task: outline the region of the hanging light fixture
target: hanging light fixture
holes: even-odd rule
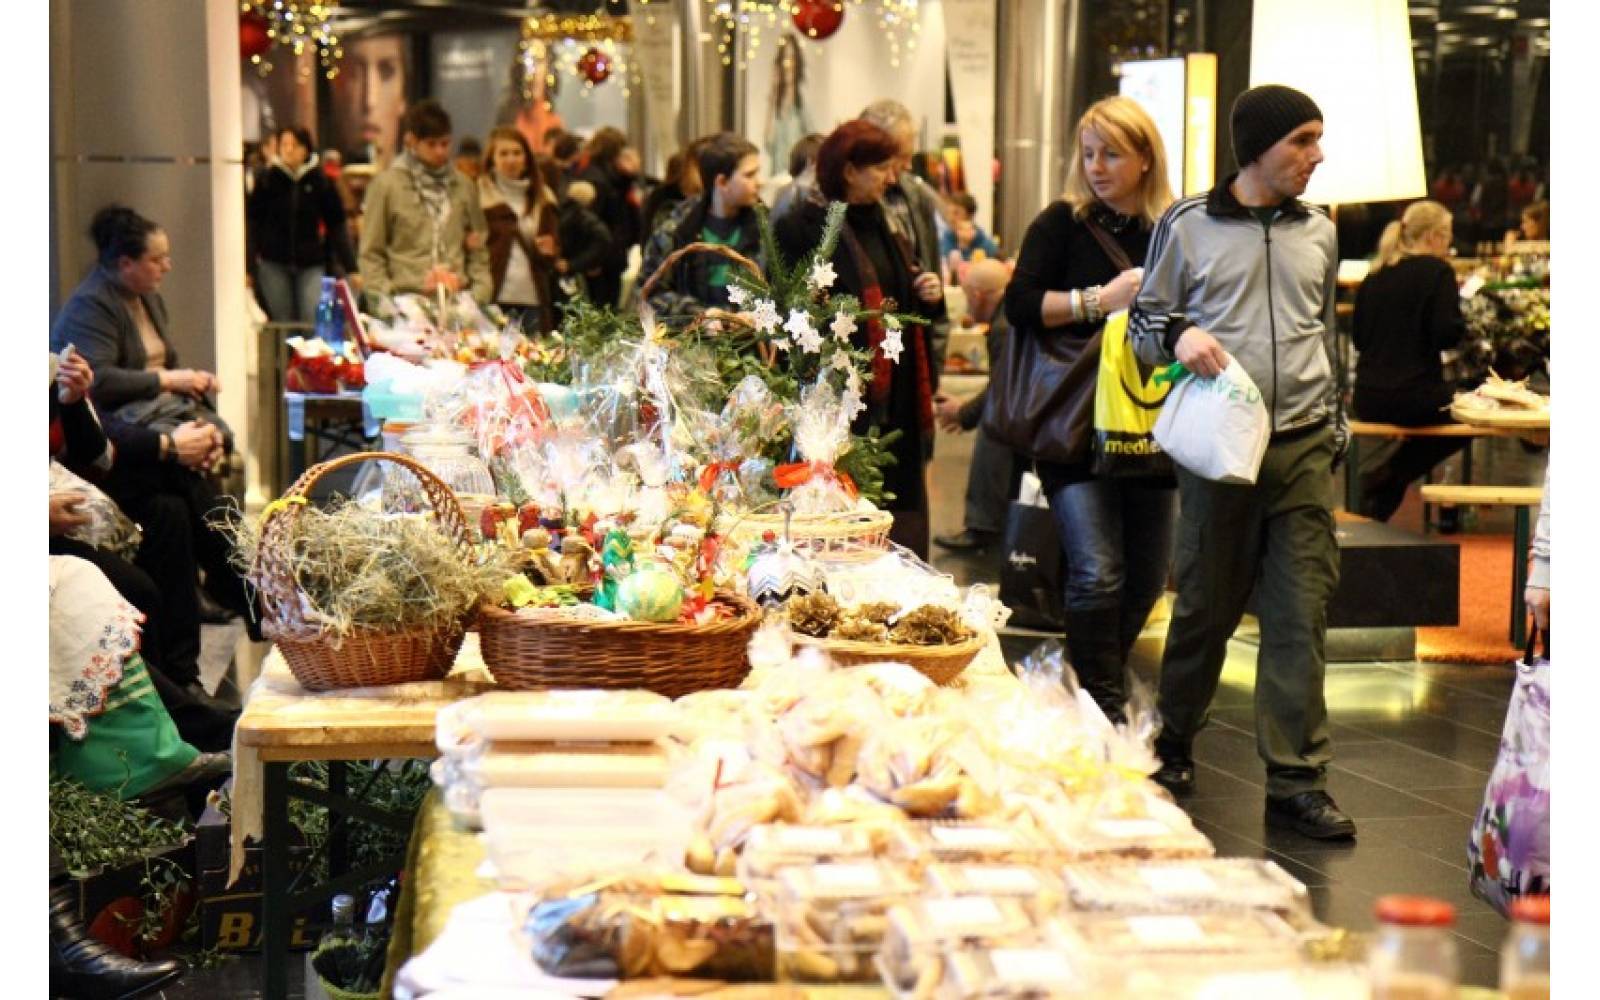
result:
[[[297,58],[309,48],[315,48],[322,73],[331,80],[339,73],[338,64],[344,53],[331,23],[337,5],[316,0],[240,0],[242,52],[263,77],[270,74],[274,65],[270,57],[275,47],[289,48]],[[256,36],[264,30],[266,44],[259,44]]]
[[[590,14],[546,14],[529,17],[523,23],[519,57],[523,64],[524,98],[533,99],[532,81],[542,69],[547,87],[556,86],[558,75],[564,74],[581,83],[586,93],[613,76],[619,80],[625,97],[629,96],[637,75],[627,56],[633,37],[631,18],[597,12]]]

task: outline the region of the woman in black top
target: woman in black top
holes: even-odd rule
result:
[[[1064,198],[1048,206],[1027,229],[1004,306],[1015,336],[1041,336],[1086,342],[1101,330],[1106,314],[1128,308],[1137,292],[1153,225],[1172,200],[1161,138],[1149,116],[1131,98],[1112,97],[1093,104],[1080,120]],[[1095,477],[1091,472],[1087,433],[1080,453],[1067,463],[1035,463],[1060,530],[1065,557],[1064,614],[1069,655],[1080,682],[1114,722],[1124,717],[1126,659],[1165,585],[1171,561],[1176,499],[1173,481]],[[1118,245],[1134,267],[1121,272],[1090,227],[1096,227]],[[1097,344],[1081,353],[1075,364],[1089,366],[1088,385],[1093,387],[1100,357]]]
[[[1384,233],[1374,267],[1357,292],[1353,321],[1353,340],[1358,353],[1352,407],[1358,419],[1410,426],[1444,424],[1456,387],[1445,375],[1440,353],[1458,348],[1465,331],[1454,270],[1447,260],[1453,237],[1451,213],[1437,201],[1414,202]],[[1362,457],[1360,514],[1386,522],[1398,509],[1410,484],[1469,443],[1463,438],[1412,439]]]
[[[349,239],[343,202],[312,150],[313,139],[305,128],[285,127],[277,132],[278,157],[258,179],[248,201],[249,230],[258,260],[261,291],[268,315],[276,322],[314,322],[323,277],[332,263],[336,276],[355,272],[356,263]]]
[[[831,259],[837,276],[832,292],[857,296],[869,310],[892,298],[896,310],[931,317],[944,311],[943,290],[938,274],[921,270],[905,235],[891,224],[882,205],[882,195],[891,181],[898,147],[893,136],[867,121],[846,121],[824,141],[817,158],[818,196],[799,205],[776,225],[775,236],[785,259],[798,262],[819,245],[826,222],[826,200],[847,202],[844,231]],[[902,330],[903,353],[894,364],[881,351],[886,330],[875,321],[863,324],[851,337],[856,347],[873,349],[874,379],[865,387],[867,408],[854,422],[858,433],[873,425],[903,433],[889,448],[896,461],[884,470],[884,489],[896,496],[886,507],[896,515],[890,538],[926,559],[929,553],[929,503],[925,466],[932,453],[934,430],[932,400],[938,386],[938,374],[925,328],[911,325]]]

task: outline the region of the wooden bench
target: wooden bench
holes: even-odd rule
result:
[[[1350,419],[1348,423],[1351,437],[1349,453],[1346,464],[1346,490],[1345,503],[1348,510],[1357,511],[1360,505],[1360,439],[1364,437],[1398,440],[1417,438],[1471,438],[1509,436],[1504,429],[1479,426],[1452,421],[1431,426],[1410,426]],[[1470,483],[1472,472],[1472,458],[1470,445],[1463,451],[1463,479]],[[1423,513],[1425,530],[1432,520],[1429,505],[1425,499]]]
[[[1512,589],[1510,638],[1513,647],[1520,648],[1526,643],[1526,609],[1524,599],[1529,549],[1531,541],[1531,510],[1541,504],[1543,490],[1539,487],[1523,486],[1486,486],[1439,484],[1425,484],[1421,491],[1424,502],[1470,506],[1509,506],[1515,509],[1513,544]]]

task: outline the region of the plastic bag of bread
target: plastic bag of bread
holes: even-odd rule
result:
[[[662,879],[615,879],[548,892],[531,909],[524,929],[532,940],[534,961],[548,975],[575,978],[623,979],[659,976],[700,976],[742,981],[770,980],[773,969],[773,928],[742,895],[744,888],[732,879],[694,880],[678,877]]]
[[[915,894],[915,884],[896,867],[880,862],[851,862],[785,868],[778,871],[776,930],[777,938],[777,972],[779,981],[819,983],[872,983],[878,980],[874,959],[888,928],[887,911],[892,905]]]
[[[670,734],[676,722],[677,712],[670,700],[651,692],[634,690],[555,690],[547,691],[494,691],[441,708],[438,729],[442,737],[451,732],[474,735],[491,742],[591,741],[604,742],[653,742]]]

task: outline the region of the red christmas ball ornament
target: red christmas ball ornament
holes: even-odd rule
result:
[[[589,83],[598,85],[608,79],[612,71],[612,60],[607,54],[597,48],[591,48],[580,57],[577,65],[580,72]]]
[[[268,36],[269,25],[267,19],[257,12],[242,13],[239,20],[239,35],[241,58],[252,59],[266,54],[272,46],[272,39]]]
[[[844,4],[835,0],[797,0],[792,19],[794,26],[810,38],[820,40],[829,38],[837,32],[842,25],[845,14]]]

